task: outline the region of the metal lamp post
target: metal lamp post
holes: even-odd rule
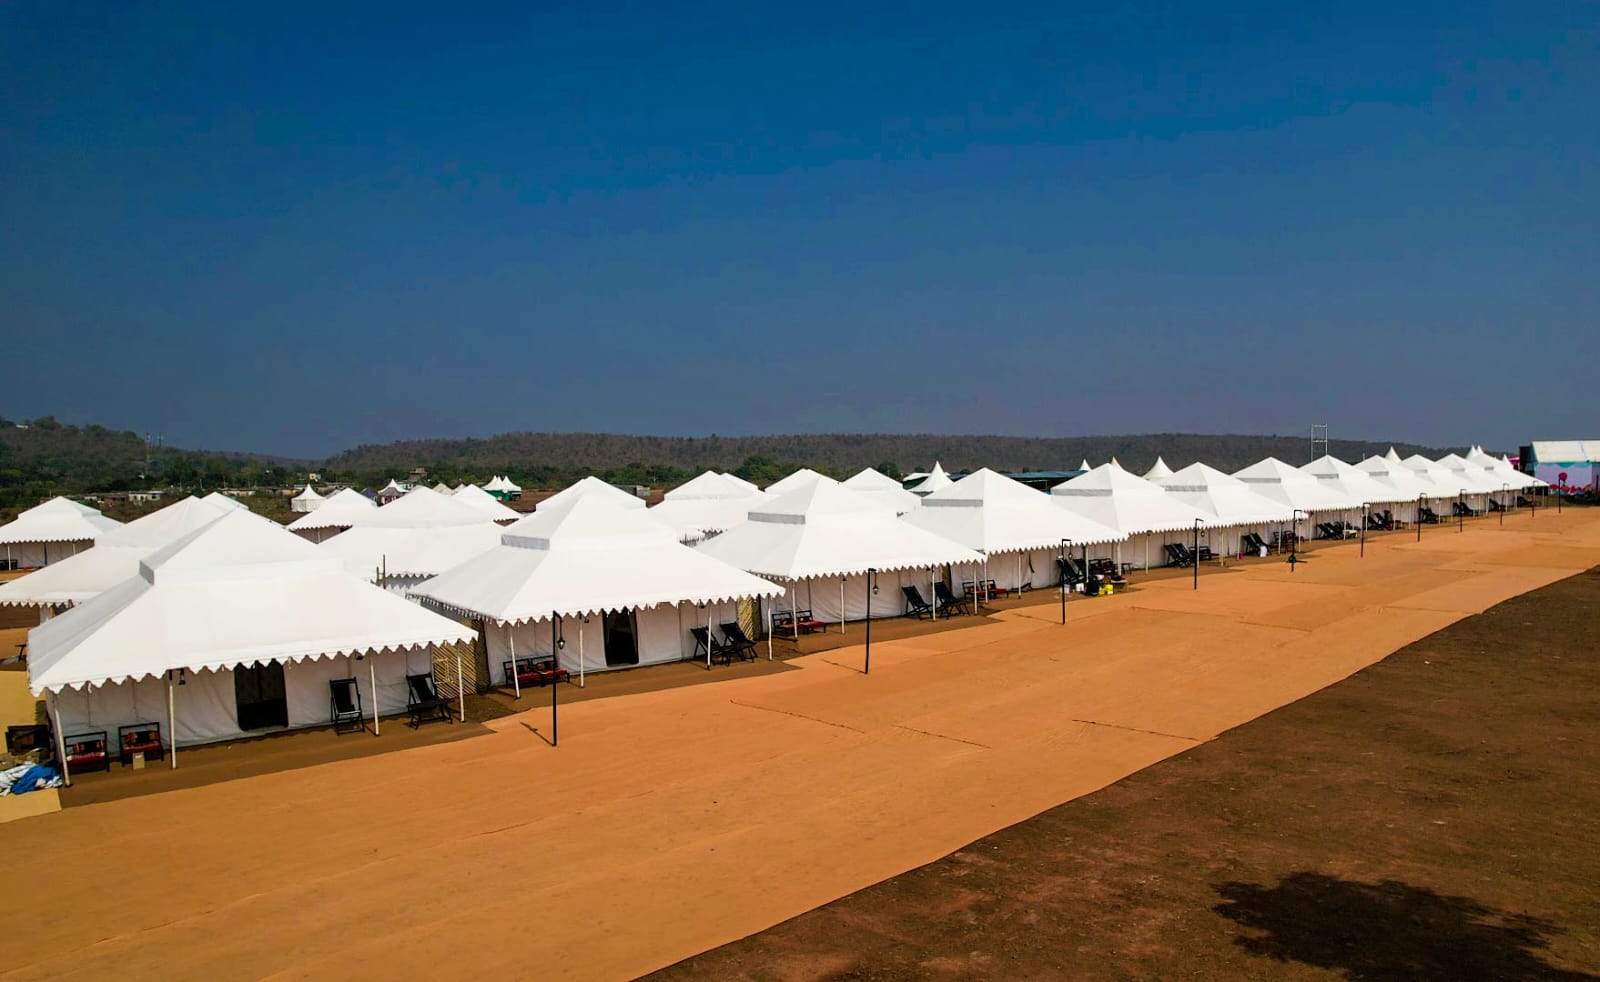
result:
[[[1060,595],[1061,621],[1062,625],[1066,624],[1066,607],[1068,586],[1066,573],[1067,567],[1066,562],[1067,550],[1071,542],[1070,538],[1062,538],[1061,543],[1060,565],[1061,573]]]
[[[1509,483],[1503,483],[1502,488],[1502,495],[1499,519],[1499,523],[1503,528],[1505,514],[1509,497]]]
[[[1419,494],[1417,501],[1417,506],[1415,514],[1416,540],[1420,543],[1422,528],[1422,515],[1423,503],[1425,495]]]
[[[1464,530],[1464,518],[1466,510],[1465,501],[1466,489],[1458,489],[1457,511],[1458,519],[1458,533]]]
[[[552,631],[556,636],[554,642],[555,666],[558,671],[556,678],[552,678],[550,685],[552,700],[551,706],[552,718],[552,728],[551,743],[552,747],[558,746],[558,701],[560,658],[560,652],[565,648],[564,633],[560,631],[560,614],[552,612]]]
[[[1192,568],[1193,590],[1198,591],[1199,546],[1199,535],[1202,519],[1196,518],[1194,522],[1193,537]]]
[[[1299,509],[1293,509],[1291,517],[1291,554],[1289,560],[1292,574],[1298,562],[1298,544],[1299,540],[1298,527],[1299,517],[1303,516],[1309,519],[1309,512]]]
[[[865,657],[863,674],[870,674],[871,625],[872,621],[872,598],[878,591],[876,568],[869,568],[867,572],[867,594],[865,632]]]
[[[1363,502],[1362,507],[1363,520],[1361,525],[1360,534],[1360,557],[1364,559],[1364,554],[1365,532],[1369,523],[1370,510],[1371,506],[1371,502]]]

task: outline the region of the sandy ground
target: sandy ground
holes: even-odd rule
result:
[[[419,951],[431,976],[623,977],[642,973],[749,934],[952,852],[974,840],[1110,783],[1335,682],[1464,617],[1600,562],[1600,512],[1574,511],[1425,531],[1421,545],[1400,534],[1369,542],[1362,560],[1354,543],[1316,546],[1298,571],[1278,563],[1206,572],[1196,593],[1185,580],[1162,579],[1121,597],[1072,604],[1065,628],[1048,608],[1019,608],[970,627],[874,645],[872,675],[861,676],[859,647],[794,659],[795,670],[571,705],[563,714],[559,749],[548,746],[549,718],[539,709],[492,722],[482,737],[79,808],[7,826],[13,882],[25,882],[34,908],[60,912],[0,941],[4,977],[247,978],[419,973]]]
[[[1093,979],[1600,979],[1600,947],[1600,688],[1599,568],[1500,604],[1421,640],[1350,678],[1096,792],[969,844],[949,856],[661,972],[666,979],[803,979],[1050,978]]]

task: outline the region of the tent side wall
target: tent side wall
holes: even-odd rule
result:
[[[0,545],[0,560],[9,559],[17,569],[29,569],[40,568],[77,554],[94,545],[92,539],[78,541],[42,543],[36,542],[25,542]]]

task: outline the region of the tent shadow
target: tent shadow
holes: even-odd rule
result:
[[[1348,978],[1376,979],[1459,978],[1594,980],[1600,976],[1553,968],[1539,954],[1562,929],[1543,919],[1490,908],[1468,898],[1452,896],[1393,880],[1373,884],[1343,879],[1303,870],[1284,877],[1275,887],[1234,881],[1215,887],[1223,901],[1212,910],[1252,933],[1235,938],[1235,944],[1254,955],[1285,962],[1292,961],[1343,973]]]

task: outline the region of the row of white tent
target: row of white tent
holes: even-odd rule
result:
[[[336,494],[302,519],[344,517],[300,531],[345,529],[319,545],[252,514],[228,498],[186,499],[120,528],[97,532],[97,547],[1,586],[0,602],[60,611],[30,636],[30,684],[49,697],[66,733],[142,721],[165,699],[180,744],[226,739],[242,734],[235,674],[281,665],[287,726],[327,722],[327,679],[355,674],[354,658],[368,660],[369,709],[393,713],[404,706],[404,674],[431,669],[436,647],[480,636],[486,647],[475,673],[483,685],[517,684],[502,667],[514,657],[555,657],[574,673],[680,659],[696,652],[691,629],[738,621],[761,629],[798,607],[834,623],[904,613],[903,586],[929,595],[938,582],[993,579],[1003,586],[1050,586],[1059,580],[1055,559],[1063,547],[1124,560],[1189,533],[1286,526],[1300,517],[1349,512],[1364,506],[1491,496],[1532,486],[1532,480],[1476,450],[1476,457],[1402,461],[1394,454],[1352,465],[1328,457],[1301,469],[1269,459],[1230,476],[1200,463],[1149,481],[1108,462],[1043,493],[983,469],[919,498],[870,470],[843,482],[803,470],[762,491],[732,476],[707,472],[654,506],[592,477],[579,482],[520,517],[480,499],[419,488],[380,508],[356,492]]]

